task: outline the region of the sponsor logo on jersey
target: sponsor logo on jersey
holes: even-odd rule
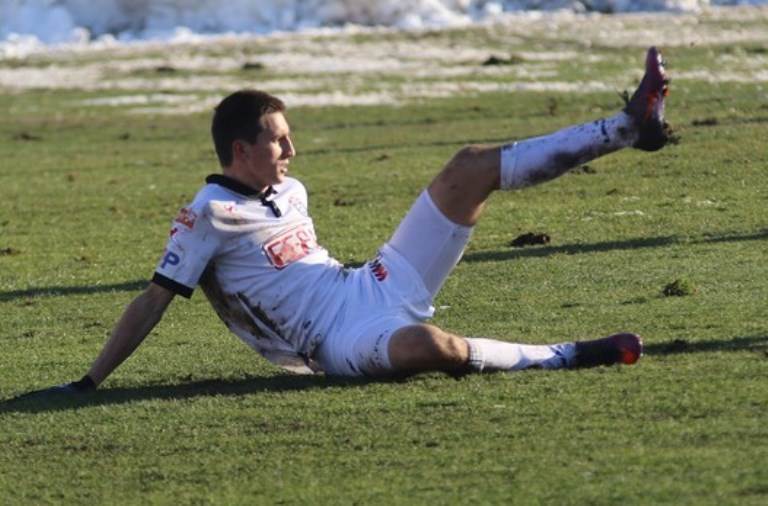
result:
[[[187,208],[182,208],[179,212],[174,221],[183,225],[190,229],[194,227],[195,222],[197,218],[197,214],[193,211]]]
[[[291,264],[303,258],[316,249],[318,246],[315,234],[313,229],[305,224],[302,224],[285,231],[270,239],[264,244],[263,250],[272,265],[277,269],[282,269]]]
[[[378,256],[368,263],[369,267],[377,281],[382,282],[388,277],[388,271],[384,265],[381,261],[381,257]]]

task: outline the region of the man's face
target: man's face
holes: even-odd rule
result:
[[[232,169],[232,176],[253,188],[261,190],[270,185],[281,183],[287,174],[290,161],[296,154],[290,135],[290,128],[282,112],[273,112],[261,117],[262,130],[253,144],[239,140],[233,143],[234,162]]]

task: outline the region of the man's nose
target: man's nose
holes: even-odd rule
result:
[[[295,148],[291,139],[286,139],[285,144],[283,148],[283,157],[286,158],[291,158],[295,156],[296,152]]]

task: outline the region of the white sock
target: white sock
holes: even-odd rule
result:
[[[622,111],[611,117],[580,125],[569,127],[548,135],[528,139],[501,146],[501,188],[506,190],[526,187],[556,178],[576,166],[601,156],[632,145],[637,141],[638,132],[633,119]]]
[[[482,338],[469,338],[465,338],[469,348],[469,362],[470,368],[476,371],[515,371],[534,367],[546,369],[556,369],[568,367],[572,362],[575,355],[575,343],[563,343],[552,345],[525,345]]]

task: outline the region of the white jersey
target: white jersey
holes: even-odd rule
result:
[[[297,179],[289,178],[262,194],[226,176],[212,175],[188,207],[183,208],[173,223],[166,249],[152,281],[188,298],[198,282],[216,311],[229,329],[271,361],[284,366],[299,366],[309,358],[343,311],[345,278],[350,274],[317,243],[313,223],[308,214],[306,189]]]

